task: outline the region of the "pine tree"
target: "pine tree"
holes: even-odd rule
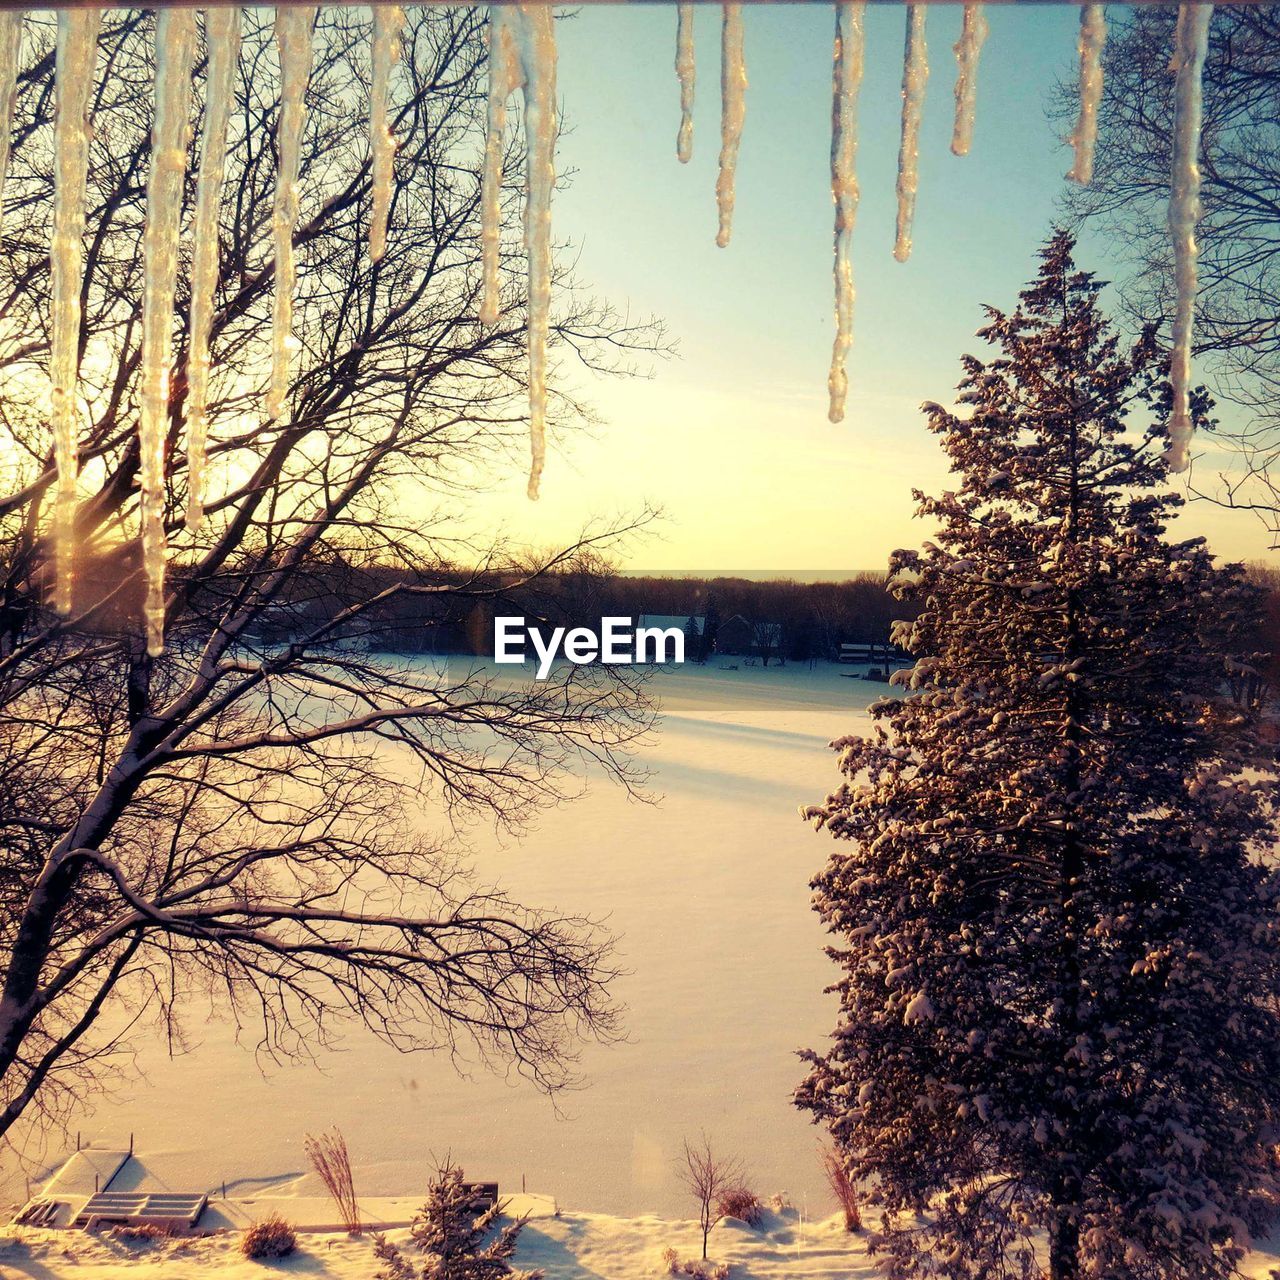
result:
[[[375,1253],[384,1265],[376,1275],[379,1280],[541,1280],[542,1271],[514,1271],[511,1264],[525,1220],[520,1218],[493,1231],[505,1205],[498,1201],[478,1213],[475,1208],[475,1192],[465,1184],[462,1170],[446,1160],[429,1188],[428,1198],[413,1220],[409,1233],[416,1252],[425,1255],[419,1268],[395,1245],[380,1236],[375,1241]]]
[[[1277,875],[1272,860],[1275,758],[1262,747],[1254,714],[1223,695],[1257,602],[1239,566],[1217,567],[1201,539],[1169,542],[1165,524],[1180,500],[1165,487],[1166,362],[1150,330],[1126,351],[1098,308],[1099,283],[1074,267],[1071,237],[1059,232],[1042,253],[1042,270],[1011,315],[990,308],[980,335],[997,349],[990,361],[965,358],[959,415],[924,406],[958,477],[954,490],[917,502],[941,532],[919,552],[894,553],[894,588],[922,611],[894,635],[918,659],[906,682],[917,692],[873,706],[874,734],[838,742],[843,785],[809,815],[841,842],[814,883],[816,908],[835,938],[840,1018],[829,1049],[803,1055],[811,1066],[796,1100],[827,1125],[852,1175],[871,1181],[886,1211],[877,1244],[892,1277],[1037,1277],[1046,1254],[1052,1280],[1086,1276],[1142,1280],[1226,1277],[1276,1208],[1280,1059]]]
[[[716,647],[721,618],[715,598],[709,595],[704,618],[702,637],[700,649],[700,661],[704,663],[716,652]]]
[[[687,618],[684,626],[685,656],[687,661],[701,661],[701,655],[702,637],[696,617],[692,615]]]

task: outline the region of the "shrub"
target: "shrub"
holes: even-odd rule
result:
[[[856,1187],[852,1181],[839,1154],[834,1147],[822,1147],[819,1151],[829,1187],[843,1213],[846,1230],[852,1232],[861,1230],[862,1225]]]
[[[374,1280],[454,1280],[500,1280],[542,1280],[542,1271],[518,1271],[510,1264],[526,1220],[522,1217],[499,1227],[506,1202],[495,1202],[484,1209],[477,1209],[475,1191],[464,1180],[463,1170],[447,1159],[437,1167],[436,1177],[428,1188],[428,1198],[412,1222],[408,1247],[421,1256],[420,1270],[411,1254],[382,1237],[375,1238],[375,1254],[383,1264]]]
[[[318,1136],[307,1135],[304,1141],[304,1149],[314,1169],[327,1189],[337,1208],[349,1235],[361,1235],[362,1226],[354,1186],[349,1154],[344,1137],[336,1127]]]
[[[294,1227],[277,1214],[272,1214],[252,1224],[245,1232],[241,1244],[241,1251],[248,1258],[258,1260],[283,1258],[292,1254],[298,1245]]]
[[[730,1217],[741,1221],[754,1228],[761,1226],[763,1221],[763,1205],[757,1196],[747,1186],[739,1185],[728,1189],[719,1196],[717,1203],[717,1210],[721,1217]]]
[[[726,1262],[714,1263],[704,1259],[682,1259],[674,1248],[666,1247],[662,1254],[663,1274],[674,1276],[687,1276],[697,1280],[729,1280],[730,1272],[730,1264]]]

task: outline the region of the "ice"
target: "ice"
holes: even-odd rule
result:
[[[147,588],[144,609],[148,652],[154,656],[163,651],[165,608],[165,460],[169,421],[177,256],[190,129],[190,106],[195,38],[195,12],[188,8],[163,8],[156,17],[154,109],[143,246],[144,270],[140,388],[139,445],[141,481],[142,547]]]
[[[289,387],[291,356],[297,342],[292,333],[293,295],[296,279],[293,239],[299,208],[298,184],[302,133],[305,122],[305,96],[312,63],[312,35],[317,6],[287,5],[276,7],[275,28],[281,75],[280,113],[277,134],[278,165],[272,223],[275,248],[275,286],[273,304],[272,369],[266,405],[267,420],[276,421],[282,416]]]
[[[389,127],[388,100],[391,75],[400,55],[400,42],[404,21],[404,11],[399,5],[376,4],[372,7],[374,28],[371,63],[370,134],[372,180],[372,207],[369,231],[370,257],[375,263],[384,256],[392,187],[392,167],[395,150],[395,140]]]
[[[527,157],[524,232],[528,277],[527,288],[531,465],[528,486],[529,498],[538,498],[545,455],[546,372],[552,263],[551,236],[551,204],[555,181],[555,148],[558,131],[556,96],[556,56],[553,7],[534,3],[493,6],[490,18],[488,124],[482,184],[483,289],[479,320],[486,326],[496,325],[500,310],[499,269],[500,254],[502,161],[507,98],[519,87],[523,91]]]
[[[976,113],[977,78],[979,57],[989,31],[982,3],[965,3],[963,13],[961,36],[954,47],[957,64],[957,78],[955,88],[955,114],[951,150],[957,156],[967,155],[971,147]]]
[[[1197,248],[1195,233],[1201,210],[1199,157],[1202,113],[1202,77],[1213,5],[1187,2],[1179,6],[1172,69],[1175,73],[1175,114],[1170,202],[1168,217],[1174,255],[1176,299],[1172,333],[1171,379],[1173,399],[1168,457],[1171,471],[1185,471],[1189,461],[1189,444],[1192,433],[1189,400],[1195,294],[1197,289]]]
[[[1106,38],[1105,5],[1093,3],[1082,6],[1080,17],[1079,52],[1080,56],[1079,95],[1080,102],[1078,119],[1070,139],[1074,152],[1073,166],[1066,177],[1086,186],[1092,178],[1097,129],[1097,119],[1103,86],[1102,56]]]
[[[78,459],[76,391],[81,312],[86,182],[90,128],[87,113],[94,77],[101,12],[97,7],[58,11],[56,46],[55,184],[51,249],[51,337],[50,366],[52,425],[57,483],[55,500],[54,533],[56,568],[55,604],[59,612],[70,613],[74,580],[75,522]]]
[[[186,525],[193,532],[203,521],[207,443],[207,407],[210,362],[209,349],[218,271],[219,211],[224,175],[227,130],[234,89],[240,42],[241,8],[230,6],[205,10],[208,57],[206,97],[196,195],[191,274],[190,328],[185,415],[187,439],[188,493]]]
[[[918,161],[919,137],[928,72],[925,32],[926,6],[922,3],[907,5],[907,15],[902,94],[901,138],[897,177],[897,217],[894,257],[904,263],[911,253],[912,229],[918,183]]]
[[[748,85],[745,66],[742,5],[726,3],[723,7],[721,80],[722,100],[721,143],[718,178],[716,186],[719,220],[716,244],[723,248],[730,244],[735,197],[736,170],[745,116],[745,92]]]
[[[4,182],[8,167],[12,137],[13,113],[15,104],[17,76],[21,45],[23,22],[23,13],[19,10],[0,11],[0,199],[2,199]]]
[[[696,67],[694,43],[694,3],[679,3],[677,7],[677,49],[675,66],[680,88],[681,120],[677,141],[677,157],[682,164],[691,160],[693,139],[693,116]]]
[[[835,206],[834,263],[836,330],[828,379],[830,420],[837,423],[844,419],[848,382],[846,363],[851,344],[855,293],[852,270],[852,237],[860,194],[856,174],[857,124],[857,100],[863,73],[865,46],[864,18],[865,2],[837,3],[834,47],[831,164],[832,193]]]

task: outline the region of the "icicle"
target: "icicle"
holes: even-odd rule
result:
[[[918,160],[919,136],[928,71],[925,31],[926,7],[922,2],[907,5],[907,17],[902,94],[903,99],[897,185],[897,219],[894,257],[904,263],[909,257],[912,245],[912,228],[918,183]]]
[[[23,17],[21,10],[0,10],[0,201],[3,196],[3,188],[9,162],[11,147],[13,111],[15,106],[17,75],[20,57]]]
[[[210,363],[209,347],[218,272],[220,199],[223,186],[227,128],[232,104],[240,41],[241,11],[237,6],[205,10],[208,61],[206,97],[192,241],[190,324],[187,392],[185,410],[187,438],[188,482],[187,528],[195,532],[203,520],[207,439],[207,407]]]
[[[55,607],[64,614],[71,612],[74,575],[75,512],[78,470],[76,389],[80,330],[86,178],[90,132],[87,111],[93,85],[101,11],[95,8],[58,10],[56,54],[55,183],[51,253],[51,331],[50,372],[56,483],[54,534],[56,569]]]
[[[857,141],[857,99],[863,75],[865,44],[864,22],[865,1],[837,3],[834,47],[831,163],[831,185],[835,207],[834,270],[837,328],[828,380],[830,402],[829,418],[833,423],[843,421],[848,384],[846,363],[851,344],[855,292],[852,271],[852,236],[860,194],[855,169]]]
[[[735,194],[736,167],[745,117],[745,91],[748,86],[745,66],[742,4],[724,4],[722,27],[722,63],[721,70],[722,104],[721,147],[716,190],[719,214],[719,226],[716,242],[719,247],[727,247],[731,239]]]
[[[976,111],[977,76],[980,53],[989,31],[981,3],[966,3],[964,7],[961,36],[954,47],[957,64],[957,78],[955,88],[955,113],[951,151],[958,156],[967,155],[971,147]]]
[[[272,370],[265,411],[269,421],[277,421],[283,413],[290,382],[291,354],[298,344],[292,333],[293,293],[296,280],[293,239],[299,208],[298,185],[302,133],[305,120],[305,96],[311,70],[313,28],[317,6],[286,5],[275,8],[275,29],[281,76],[280,112],[277,133],[278,165],[273,212],[273,229],[275,253],[275,282],[273,306]]]
[[[372,49],[370,123],[370,136],[373,194],[369,235],[371,259],[376,262],[384,256],[392,186],[392,166],[396,145],[388,122],[388,101],[391,73],[400,56],[400,38],[405,19],[403,8],[393,4],[374,4],[373,9],[374,34]]]
[[[491,6],[488,30],[488,67],[489,77],[486,140],[482,178],[481,227],[483,279],[479,318],[483,326],[490,328],[496,325],[500,311],[499,266],[500,258],[502,166],[508,98],[522,84],[520,63],[512,26],[515,17],[506,5]]]
[[[675,67],[680,87],[681,121],[677,141],[677,157],[681,163],[688,163],[692,155],[693,133],[693,116],[696,67],[694,41],[694,3],[678,3],[677,8],[677,50]]]
[[[190,128],[190,105],[195,36],[194,10],[170,7],[157,13],[155,35],[155,95],[143,245],[144,260],[139,435],[142,542],[147,591],[144,608],[148,652],[154,656],[163,652],[165,609],[165,455],[169,416],[177,254]]]
[[[1201,211],[1199,158],[1202,115],[1202,72],[1207,53],[1212,4],[1182,3],[1179,8],[1172,68],[1176,75],[1172,178],[1168,218],[1175,263],[1176,301],[1172,333],[1171,383],[1173,399],[1168,458],[1171,470],[1178,472],[1187,469],[1192,425],[1189,402],[1194,308],[1197,285],[1197,247],[1195,233]]]
[[[1097,131],[1097,119],[1103,86],[1102,56],[1106,37],[1105,9],[1103,4],[1092,3],[1082,6],[1080,17],[1079,53],[1080,57],[1079,90],[1079,115],[1070,139],[1074,152],[1073,166],[1067,175],[1069,179],[1084,185],[1091,183]]]
[[[531,465],[527,495],[537,500],[545,456],[546,372],[552,263],[551,242],[551,204],[555,183],[554,153],[558,132],[556,101],[556,55],[553,8],[548,4],[532,3],[492,6],[489,30],[489,67],[488,130],[482,186],[482,241],[484,277],[480,319],[486,327],[497,323],[500,302],[498,284],[502,147],[507,97],[517,88],[523,89],[527,160],[524,236],[528,275],[527,289]]]

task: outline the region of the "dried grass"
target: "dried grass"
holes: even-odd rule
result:
[[[329,1192],[337,1208],[346,1231],[352,1236],[361,1235],[362,1228],[347,1146],[341,1132],[335,1128],[318,1136],[307,1135],[304,1141],[304,1150],[314,1169]]]

